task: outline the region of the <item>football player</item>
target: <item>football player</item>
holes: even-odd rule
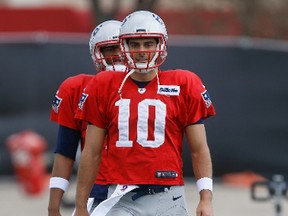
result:
[[[57,143],[55,150],[55,156],[50,184],[50,194],[48,210],[50,216],[60,216],[60,206],[63,195],[69,184],[69,180],[72,174],[76,154],[79,142],[80,141],[82,150],[85,142],[85,135],[87,123],[76,119],[74,117],[81,94],[84,88],[94,75],[84,74],[79,74],[65,80],[60,86],[55,96],[52,106],[50,120],[58,123],[59,127]],[[98,72],[107,70],[118,71],[125,71],[126,67],[121,62],[120,58],[119,37],[119,33],[121,22],[114,20],[109,20],[98,25],[93,31],[90,38],[89,44],[91,56]],[[107,189],[105,173],[106,171],[105,160],[102,160],[101,169],[89,196],[94,199],[93,208],[99,203],[107,197]],[[105,152],[102,156],[105,157]]]
[[[109,164],[107,180],[110,185],[107,199],[96,208],[91,215],[122,216],[143,215],[147,216],[164,215],[188,215],[184,190],[184,181],[182,169],[182,148],[183,134],[185,134],[191,151],[193,169],[197,182],[200,199],[196,212],[198,216],[212,216],[212,163],[203,120],[215,114],[215,110],[207,90],[200,79],[195,73],[185,70],[168,70],[162,73],[159,68],[167,56],[166,45],[168,37],[165,25],[162,19],[157,15],[148,11],[137,11],[124,18],[120,31],[120,46],[125,65],[131,70],[127,73],[108,72],[97,74],[83,92],[86,100],[81,103],[76,115],[79,119],[89,122],[87,129],[86,142],[79,165],[76,195],[76,216],[89,216],[84,206],[94,179],[98,172],[101,159],[101,150],[104,144],[104,139],[107,135],[107,160]]]

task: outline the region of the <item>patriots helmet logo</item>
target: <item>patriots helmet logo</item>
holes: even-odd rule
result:
[[[57,92],[52,103],[52,108],[56,114],[57,113],[58,113],[60,105],[62,101],[62,98],[61,98],[57,96],[58,90]]]
[[[212,102],[210,98],[210,96],[207,90],[205,90],[205,91],[201,93],[202,98],[204,101],[206,105],[206,108],[209,108],[212,103]]]
[[[82,93],[81,99],[80,100],[78,104],[79,109],[81,109],[82,111],[83,107],[83,106],[88,96],[88,94]]]

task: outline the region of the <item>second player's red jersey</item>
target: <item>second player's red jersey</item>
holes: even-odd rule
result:
[[[67,78],[60,86],[56,94],[53,102],[51,111],[50,116],[50,120],[55,122],[63,126],[79,131],[81,134],[81,149],[83,149],[85,141],[87,122],[76,119],[75,115],[81,95],[88,82],[95,76],[93,75],[84,74],[80,74],[75,76]],[[100,171],[96,182],[102,184],[107,183],[104,176],[105,170],[105,160],[102,160],[101,171]]]
[[[80,74],[75,76],[67,78],[60,86],[55,96],[50,115],[50,120],[55,122],[61,125],[81,132],[81,143],[85,143],[85,135],[87,123],[74,118],[83,89],[85,88],[87,84],[93,77],[93,75],[84,74]]]
[[[174,70],[172,71],[159,72],[159,84],[156,77],[143,88],[139,88],[133,80],[129,77],[125,82],[121,91],[118,91],[122,83],[126,73],[108,72],[97,74],[89,84],[83,93],[78,112],[76,117],[90,122],[95,125],[108,131],[107,137],[109,173],[108,178],[109,183],[114,184],[146,184],[169,185],[183,185],[182,160],[182,139],[185,127],[215,114],[214,108],[208,93],[199,77],[193,72],[181,70]],[[166,171],[174,174],[174,177],[166,178],[162,178]]]

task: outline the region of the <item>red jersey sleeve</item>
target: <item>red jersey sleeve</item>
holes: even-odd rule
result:
[[[186,91],[187,91],[187,103],[188,107],[187,114],[188,114],[187,125],[192,124],[200,120],[201,119],[205,119],[216,114],[213,104],[207,89],[206,89],[201,80],[198,76],[194,73],[189,72],[189,74],[194,79],[189,79],[189,80]]]
[[[73,106],[71,95],[72,95],[70,91],[69,85],[67,80],[65,80],[60,86],[56,94],[52,103],[52,106],[50,114],[50,120],[56,122],[61,125],[74,129],[78,129],[77,123],[76,123],[74,118],[75,112]]]
[[[102,117],[104,108],[103,91],[101,91],[101,88],[99,80],[99,73],[90,81],[84,90],[81,97],[78,108],[76,113],[75,118],[88,122],[96,126],[104,129],[107,125],[107,121],[106,119]]]

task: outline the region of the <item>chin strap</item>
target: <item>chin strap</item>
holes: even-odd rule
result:
[[[111,71],[124,72],[126,71],[126,66],[121,64],[116,64],[114,65],[107,65],[105,70],[107,71]]]
[[[122,89],[128,77],[136,71],[133,69],[129,71],[124,78],[118,90],[118,94],[120,95],[120,99],[122,100]]]
[[[159,88],[160,82],[160,80],[158,74],[158,70],[155,70],[157,80],[157,84]],[[158,89],[158,88],[157,87],[157,89]]]

